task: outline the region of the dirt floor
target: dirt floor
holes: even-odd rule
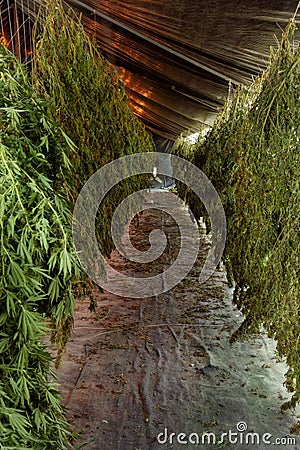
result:
[[[290,427],[297,422],[297,411],[281,412],[281,405],[289,398],[283,385],[286,364],[276,361],[275,350],[276,344],[262,332],[254,341],[229,344],[228,339],[242,321],[242,316],[232,304],[232,290],[228,288],[224,267],[220,267],[205,284],[199,285],[198,277],[210,244],[209,237],[201,230],[201,246],[197,263],[185,280],[170,291],[156,297],[140,299],[123,298],[106,292],[95,292],[97,303],[96,312],[89,311],[89,300],[77,303],[74,328],[62,363],[58,371],[58,379],[68,417],[74,430],[79,433],[75,448],[86,442],[85,450],[144,450],[193,448],[210,449],[224,448],[241,450],[255,448],[264,449],[276,445],[280,449],[300,449],[300,437],[290,434]],[[140,249],[147,248],[147,235],[150,229],[162,227],[168,235],[168,241],[173,243],[155,263],[146,265],[144,276],[163,270],[170,265],[176,256],[179,244],[178,229],[172,219],[161,212],[147,210],[132,231],[133,240]],[[142,269],[141,265],[124,260],[117,252],[113,252],[110,263],[123,273],[138,274]],[[298,442],[288,441],[291,437]]]

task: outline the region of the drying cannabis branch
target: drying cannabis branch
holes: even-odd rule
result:
[[[85,32],[80,20],[71,9],[59,1],[55,2],[45,1],[44,5],[47,12],[47,18],[44,24],[42,33],[36,37],[36,47],[33,77],[35,86],[42,96],[48,100],[51,106],[50,113],[60,124],[65,133],[73,140],[78,150],[68,155],[73,165],[72,184],[72,198],[74,202],[83,185],[94,172],[106,164],[120,157],[128,154],[153,150],[152,140],[142,124],[134,115],[129,107],[123,84],[116,71],[100,53]],[[100,247],[105,255],[109,256],[114,246],[111,237],[111,218],[118,204],[131,193],[148,186],[147,178],[143,177],[135,177],[124,181],[114,188],[102,203],[97,220],[97,235]]]
[[[202,169],[211,180],[221,196],[228,222],[228,235],[225,258],[228,266],[228,273],[232,272],[235,282],[235,301],[245,315],[245,320],[232,339],[242,338],[253,335],[263,325],[270,336],[276,338],[278,355],[286,357],[289,368],[286,378],[286,386],[294,394],[291,405],[300,399],[300,356],[299,347],[300,325],[299,293],[300,283],[300,113],[300,48],[295,48],[294,37],[295,24],[291,22],[284,33],[276,51],[272,48],[269,66],[265,72],[255,80],[251,86],[239,88],[230,102],[228,102],[204,141],[197,144],[192,148],[192,157],[196,165]],[[195,197],[181,186],[181,194],[190,204],[196,216],[204,215],[202,205],[196,202]],[[178,146],[178,153],[183,153]]]
[[[54,383],[48,380],[51,358],[43,341],[46,331],[46,317],[51,319],[59,346],[70,328],[73,318],[74,301],[73,288],[78,279],[80,272],[71,237],[71,207],[63,195],[70,189],[68,176],[70,165],[64,149],[71,153],[73,149],[58,126],[50,121],[47,114],[48,105],[36,95],[25,71],[12,54],[1,45],[0,50],[0,221],[0,253],[1,257],[0,274],[0,440],[2,448],[53,449],[65,448],[69,432],[63,415],[58,392]]]

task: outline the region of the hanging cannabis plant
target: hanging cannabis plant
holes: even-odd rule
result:
[[[50,318],[58,342],[66,337],[69,326],[73,319],[73,288],[79,274],[76,255],[72,247],[71,230],[71,207],[62,194],[69,190],[69,182],[66,175],[71,167],[64,151],[72,152],[71,142],[56,124],[52,124],[47,115],[47,104],[36,95],[26,73],[11,53],[0,44],[0,257],[0,448],[5,449],[18,449],[55,450],[65,448],[68,436],[67,425],[63,417],[58,391],[54,383],[49,380],[51,356],[42,342],[46,332],[46,318]]]
[[[269,68],[248,87],[240,87],[224,109],[203,143],[199,142],[192,150],[193,161],[206,173],[220,194],[226,212],[228,227],[228,235],[225,259],[236,283],[235,301],[245,315],[245,320],[232,339],[250,336],[264,326],[270,336],[276,338],[278,354],[286,357],[289,368],[286,378],[286,387],[294,393],[291,405],[300,399],[300,120],[300,48],[294,41],[295,24],[291,22],[284,33],[277,50],[272,49]],[[203,215],[202,206],[198,204],[192,194],[181,187],[181,193],[191,205],[196,215]]]
[[[72,182],[74,202],[82,187],[92,174],[106,164],[124,155],[154,150],[152,140],[139,120],[135,117],[128,104],[124,86],[113,67],[99,52],[85,32],[80,20],[69,7],[60,2],[44,1],[47,14],[47,18],[43,25],[43,30],[36,38],[36,46],[33,76],[35,86],[43,97],[47,99],[51,105],[50,112],[66,133],[76,144],[78,152],[69,154],[73,167]],[[114,188],[102,203],[97,220],[96,230],[100,248],[108,257],[114,246],[111,237],[111,218],[118,204],[131,193],[148,186],[148,180],[144,177],[136,177],[124,181]]]

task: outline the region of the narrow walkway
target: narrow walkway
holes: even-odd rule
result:
[[[198,284],[198,277],[209,247],[209,238],[202,232],[198,262],[185,280],[170,291],[155,298],[139,299],[120,298],[109,293],[97,294],[96,314],[89,311],[89,302],[77,303],[75,325],[58,376],[68,417],[76,432],[82,433],[75,445],[91,440],[83,449],[90,450],[145,450],[193,448],[210,449],[219,448],[238,449],[269,449],[270,445],[262,442],[263,433],[269,433],[273,437],[265,437],[271,444],[278,438],[291,437],[289,429],[298,419],[290,412],[281,412],[280,407],[289,397],[283,386],[286,365],[277,362],[274,353],[275,343],[264,334],[257,336],[255,341],[229,344],[228,339],[242,321],[241,315],[231,303],[232,291],[227,287],[225,270],[220,267],[204,285]],[[176,256],[179,244],[178,229],[172,219],[160,212],[149,210],[142,214],[138,226],[132,230],[132,235],[140,249],[147,247],[147,236],[150,230],[163,226],[172,245],[156,263],[147,265],[147,273],[151,274],[168,266]],[[137,273],[141,266],[128,263],[116,251],[111,257],[111,264],[124,272]],[[224,444],[212,442],[231,430],[238,435],[226,436]],[[300,437],[298,445],[281,443],[277,448],[300,449]],[[261,442],[257,445],[257,435],[245,445],[246,434],[256,432]],[[208,436],[202,436],[204,432],[215,433]]]

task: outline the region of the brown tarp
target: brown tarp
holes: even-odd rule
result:
[[[69,0],[68,3],[82,12],[84,25],[89,33],[96,37],[98,44],[107,58],[119,68],[119,72],[126,85],[131,104],[136,114],[155,132],[174,139],[182,132],[198,131],[202,124],[211,124],[227,96],[230,82],[235,86],[240,83],[250,82],[251,78],[264,68],[268,59],[269,47],[275,43],[274,35],[279,36],[290,18],[294,16],[299,1],[273,0],[230,1],[216,0],[207,1],[173,0],[87,0],[83,2],[76,0]]]
[[[210,246],[210,238],[200,225],[200,249],[197,261],[187,277],[173,289],[150,298],[125,298],[108,292],[94,293],[97,304],[95,312],[88,311],[90,301],[77,302],[74,327],[58,375],[64,405],[73,430],[81,433],[74,448],[88,441],[83,450],[211,450],[224,447],[228,450],[268,450],[274,448],[276,438],[280,440],[275,449],[299,450],[299,437],[292,435],[289,429],[294,426],[300,410],[281,412],[280,406],[291,397],[283,385],[287,365],[282,361],[278,363],[275,354],[276,343],[263,332],[256,336],[254,341],[229,343],[229,338],[243,320],[243,316],[232,303],[232,289],[228,289],[225,270],[221,265],[205,283],[199,284],[199,275]],[[164,271],[171,266],[178,254],[180,243],[180,232],[172,216],[178,218],[178,208],[165,199],[165,205],[171,215],[152,209],[145,210],[130,233],[134,246],[140,250],[148,248],[150,230],[162,228],[171,244],[159,258],[146,266],[123,258],[115,250],[108,263],[124,274],[146,277],[145,284],[149,283],[149,277]],[[180,262],[187,264],[186,257],[195,244],[191,239]],[[225,442],[217,444],[222,433],[236,433],[230,444],[227,434]],[[177,437],[181,433],[185,434],[190,443],[180,444]],[[180,214],[187,219],[189,214],[187,208],[182,208]],[[265,434],[271,435],[270,444],[262,440]],[[195,432],[204,444],[196,446]],[[209,442],[204,433],[213,433]],[[246,433],[237,433],[241,425]],[[152,204],[153,199],[149,193],[148,203]],[[217,439],[213,446],[213,435]]]
[[[84,0],[68,0],[67,3],[81,13],[84,25],[88,33],[93,36],[106,57],[116,66],[126,86],[131,105],[134,111],[151,130],[167,138],[175,139],[179,134],[198,131],[202,124],[207,125],[212,123],[228,94],[230,83],[234,88],[237,84],[248,82],[267,65],[270,44],[276,44],[274,36],[280,36],[289,19],[294,16],[299,0],[228,0],[195,1],[185,0]],[[37,0],[17,0],[20,21],[25,13],[34,18],[42,2]],[[15,2],[10,0],[1,0],[1,17],[4,17],[3,11],[9,7],[13,8]]]

